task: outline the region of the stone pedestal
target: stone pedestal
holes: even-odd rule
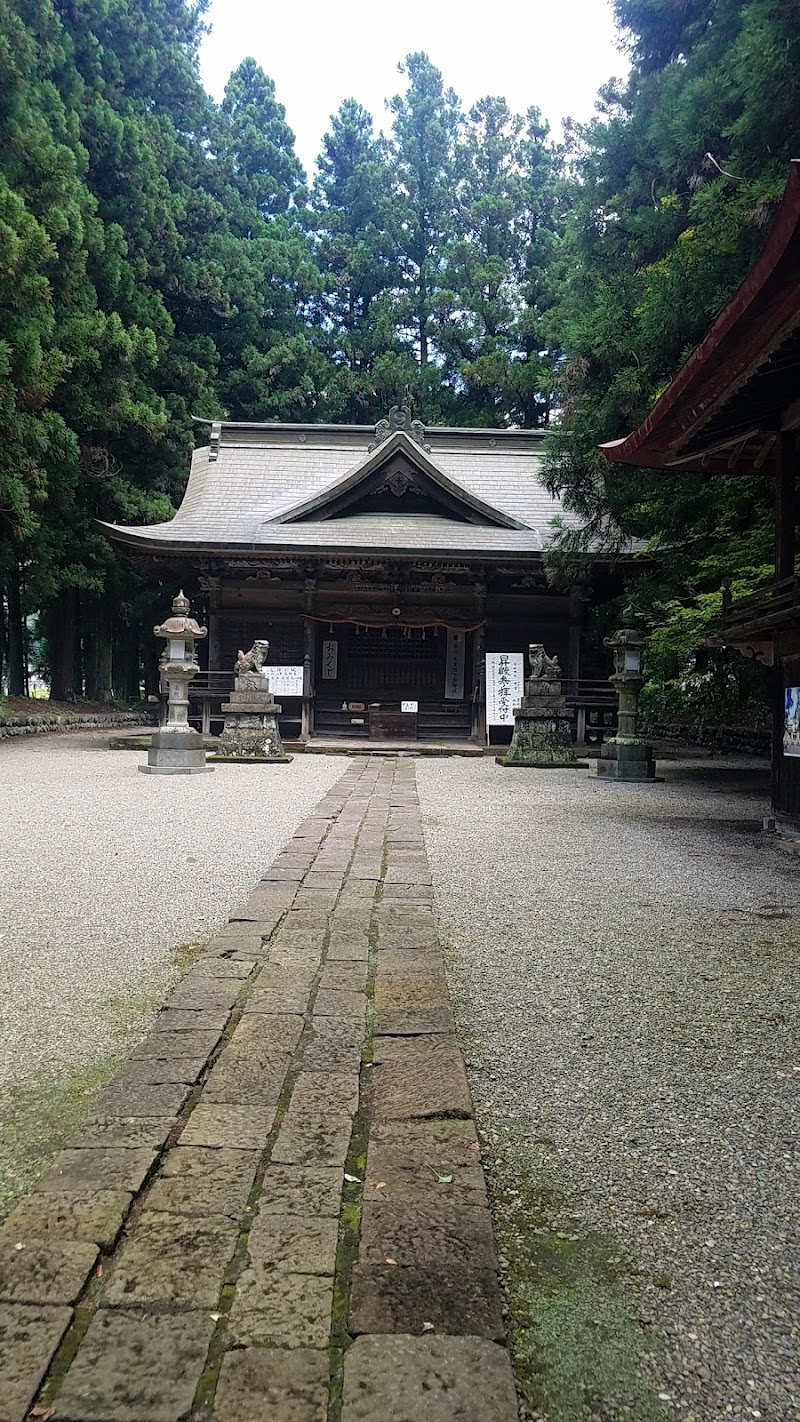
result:
[[[191,728],[180,730],[167,726],[153,732],[148,753],[148,763],[137,768],[144,774],[193,774],[210,772],[214,768],[206,764],[206,753],[202,736]]]
[[[603,743],[597,765],[597,776],[601,778],[630,781],[653,781],[656,777],[656,767],[650,746],[641,739],[626,739],[615,737]]]
[[[618,731],[616,736],[604,742],[597,765],[597,776],[604,779],[631,782],[653,781],[656,777],[656,767],[651,748],[648,743],[637,735],[638,698],[643,679],[636,674],[623,672],[609,679],[619,695]]]
[[[583,765],[576,760],[572,742],[571,719],[561,688],[560,670],[555,659],[547,658],[540,644],[532,644],[529,650],[531,673],[525,684],[525,692],[520,705],[514,712],[514,730],[508,753],[495,759],[503,766],[525,766],[537,768],[579,768]]]
[[[278,716],[282,708],[274,699],[265,676],[260,671],[235,676],[235,689],[227,702],[223,703],[224,726],[215,758],[219,760],[287,762],[293,758],[284,754],[278,726]]]

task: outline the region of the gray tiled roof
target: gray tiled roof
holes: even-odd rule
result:
[[[446,517],[385,514],[340,517],[314,522],[274,522],[297,505],[333,487],[365,459],[375,431],[362,427],[244,425],[222,424],[216,458],[208,446],[194,451],[189,482],[180,508],[171,522],[143,527],[105,526],[125,542],[177,548],[248,545],[267,549],[336,548],[512,553],[538,553],[549,543],[551,518],[564,512],[559,502],[548,494],[537,477],[542,461],[541,434],[534,432],[428,430],[426,436],[432,450],[427,457],[456,488],[521,525],[519,529],[460,522]]]

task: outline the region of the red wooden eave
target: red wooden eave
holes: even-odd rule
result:
[[[730,437],[721,451],[718,417],[730,414],[735,428],[735,398],[800,328],[800,160],[792,160],[782,201],[767,241],[750,272],[638,428],[624,438],[599,446],[610,461],[680,473],[734,473],[771,472],[771,463],[764,458],[764,441],[772,438],[769,428],[753,429],[749,448],[746,428]],[[702,432],[714,422],[705,439]]]

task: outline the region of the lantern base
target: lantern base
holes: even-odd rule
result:
[[[147,764],[137,767],[145,774],[195,774],[210,772],[214,768],[206,764],[206,753],[202,736],[192,729],[178,731],[168,728],[162,728],[153,733],[149,750]]]
[[[597,777],[609,780],[633,782],[656,781],[656,767],[651,748],[647,742],[637,739],[624,740],[617,738],[613,738],[603,744],[597,764]]]

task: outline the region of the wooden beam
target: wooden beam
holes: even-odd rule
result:
[[[776,452],[775,492],[776,496],[775,521],[775,579],[779,582],[794,575],[795,567],[796,476],[798,447],[796,435],[783,430],[778,437]]]

